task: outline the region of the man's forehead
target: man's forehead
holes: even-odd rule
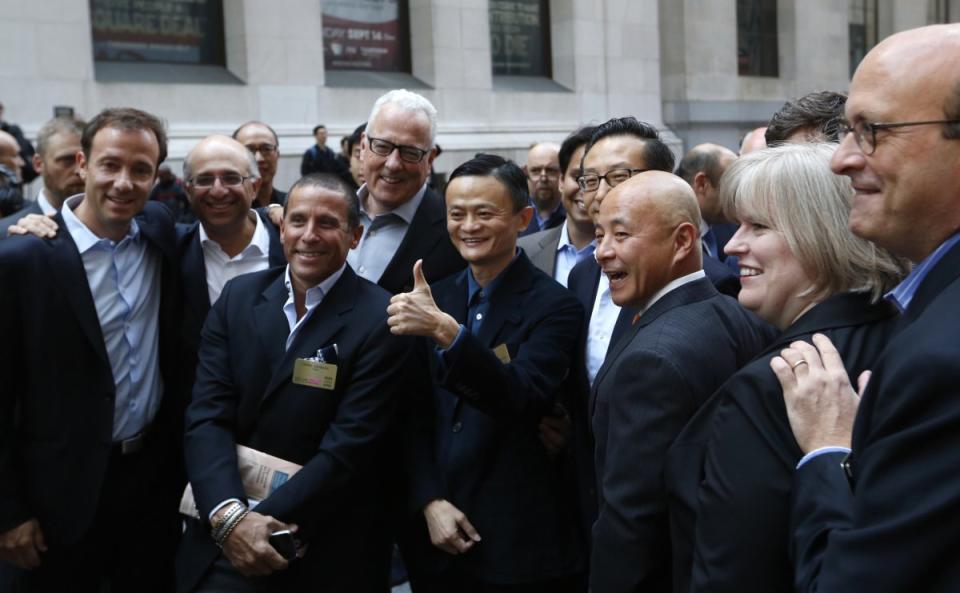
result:
[[[632,168],[645,168],[645,141],[630,135],[619,135],[604,138],[595,143],[583,159],[585,168],[601,168],[617,166],[626,166]]]
[[[236,139],[242,143],[257,140],[265,139],[272,142],[276,140],[268,128],[259,124],[249,124],[241,129],[236,135]]]

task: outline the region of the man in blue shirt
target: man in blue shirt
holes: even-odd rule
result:
[[[795,437],[806,455],[797,467],[793,498],[793,544],[797,591],[955,591],[960,581],[960,489],[955,481],[960,460],[960,345],[960,246],[960,98],[955,57],[960,53],[960,25],[925,26],[886,38],[862,60],[853,78],[840,133],[840,145],[831,162],[833,172],[850,177],[855,192],[848,224],[854,233],[916,263],[914,270],[889,296],[902,311],[899,333],[893,337],[871,374],[859,377],[859,397],[834,348],[824,336],[814,336],[814,346],[799,341],[770,362],[783,388],[786,406]]]
[[[20,578],[21,591],[96,591],[107,582],[112,591],[167,591],[172,583],[172,555],[178,533],[176,498],[182,486],[180,430],[183,407],[180,381],[176,373],[175,316],[180,308],[173,248],[173,220],[167,208],[145,202],[166,153],[166,136],[160,119],[136,109],[104,110],[85,128],[78,157],[86,192],[68,199],[55,219],[61,230],[54,238],[13,237],[0,245],[0,277],[2,308],[0,357],[10,370],[0,388],[0,558],[25,569]]]

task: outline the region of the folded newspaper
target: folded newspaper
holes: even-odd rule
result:
[[[248,498],[253,502],[258,502],[264,499],[282,485],[302,468],[301,466],[242,445],[237,445],[238,467],[242,483]],[[187,484],[179,505],[179,513],[199,519],[199,515],[195,502],[191,484]]]

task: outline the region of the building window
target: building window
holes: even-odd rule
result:
[[[860,62],[866,54],[877,42],[878,18],[878,0],[850,0],[849,17],[849,46],[850,76],[852,76]]]
[[[548,0],[489,0],[489,12],[493,75],[498,76],[507,75],[551,78]]]
[[[779,77],[778,24],[777,19],[777,0],[737,0],[738,75],[745,76]]]
[[[223,0],[90,0],[94,58],[96,62],[133,62],[225,66],[223,15]]]
[[[941,24],[950,23],[960,15],[957,11],[959,3],[957,0],[928,0],[927,21],[930,24]]]
[[[407,0],[324,0],[322,7],[324,55],[325,70],[330,71],[345,70],[379,72],[410,72],[409,25]]]

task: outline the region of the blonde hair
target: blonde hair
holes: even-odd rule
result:
[[[760,150],[738,158],[723,175],[720,186],[720,200],[725,216],[732,220],[748,219],[782,233],[791,251],[813,282],[813,286],[800,296],[813,294],[822,299],[839,292],[871,292],[874,302],[901,280],[908,270],[909,264],[870,242],[855,235],[847,228],[853,191],[849,178],[833,174],[830,169],[830,160],[838,145],[831,143],[794,143]]]

